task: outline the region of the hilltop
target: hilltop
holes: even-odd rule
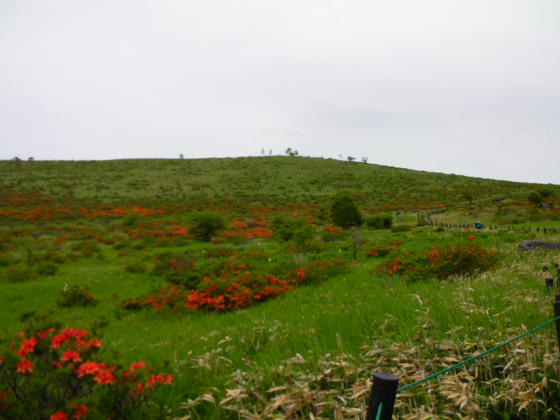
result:
[[[27,193],[33,192],[60,201],[66,200],[78,203],[110,202],[164,203],[203,198],[211,200],[229,200],[241,197],[249,201],[272,200],[283,202],[314,202],[323,203],[342,193],[351,195],[364,205],[389,209],[419,209],[464,202],[467,194],[477,201],[526,195],[539,185],[411,170],[358,162],[348,162],[331,159],[274,156],[264,157],[190,159],[152,159],[97,161],[44,161],[22,162],[6,161],[0,162],[0,187],[5,191]]]

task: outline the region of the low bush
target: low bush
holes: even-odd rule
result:
[[[542,197],[547,198],[553,195],[554,193],[555,192],[551,189],[547,188],[540,188],[535,191],[540,194]]]
[[[42,262],[37,268],[37,273],[41,275],[50,276],[54,275],[58,271],[58,267],[54,263],[48,262]]]
[[[401,225],[393,226],[391,229],[391,231],[396,233],[403,232],[407,232],[412,230],[413,228],[413,226],[411,225],[403,224]]]
[[[272,218],[271,225],[275,235],[284,241],[288,241],[292,239],[297,231],[301,229],[305,226],[305,221],[303,218],[295,217],[284,214],[277,214]]]
[[[392,252],[395,251],[402,241],[398,239],[394,239],[392,241],[381,244],[370,245],[365,247],[365,253],[367,257],[384,257],[388,255]]]
[[[528,200],[537,206],[539,206],[541,205],[543,201],[543,197],[541,193],[537,191],[533,191],[527,196]]]
[[[445,279],[454,275],[471,274],[477,272],[485,271],[495,266],[499,260],[499,258],[495,250],[491,249],[490,250],[484,249],[475,244],[473,245],[463,245],[431,246],[431,250],[427,252],[421,252],[409,253],[403,252],[383,264],[379,269],[390,275],[399,275],[405,278],[413,280],[424,280],[432,278],[441,279]]]
[[[321,232],[321,239],[326,242],[334,241],[343,239],[345,236],[344,232],[339,228],[334,226],[330,226],[328,225],[323,228]]]
[[[6,267],[3,272],[6,279],[10,282],[15,283],[25,281],[34,278],[35,276],[29,268],[21,266],[15,265],[11,265]]]
[[[169,252],[157,254],[154,266],[151,273],[162,277],[169,282],[182,285],[188,288],[196,288],[204,276],[197,267],[194,256],[189,255],[185,255]]]
[[[71,247],[72,252],[70,258],[74,260],[80,258],[88,258],[97,257],[102,259],[103,257],[102,251],[100,246],[96,242],[90,241],[82,241],[78,242]]]
[[[81,286],[77,285],[71,285],[65,284],[63,288],[61,293],[61,297],[57,301],[57,305],[61,307],[65,307],[80,306],[84,307],[91,306],[95,306],[98,302],[94,295],[90,293],[87,289]]]
[[[388,214],[376,214],[366,217],[366,225],[373,229],[391,229],[393,221],[393,217]]]
[[[135,261],[125,265],[125,270],[127,273],[136,274],[144,273],[144,272],[148,271],[148,268],[145,263],[144,263],[140,261]]]

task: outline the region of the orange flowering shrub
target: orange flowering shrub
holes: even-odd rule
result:
[[[323,241],[327,242],[331,241],[340,240],[344,238],[344,233],[342,229],[334,226],[328,225],[324,227],[323,228],[321,232],[321,237]]]
[[[0,417],[7,419],[76,419],[127,418],[133,412],[139,412],[155,390],[161,385],[171,385],[174,378],[170,375],[159,375],[147,367],[144,362],[134,362],[127,368],[94,360],[95,354],[102,344],[100,339],[89,336],[88,331],[68,328],[57,333],[53,327],[26,336],[23,332],[19,334],[19,344],[13,343],[9,349],[0,353]]]
[[[397,275],[414,280],[419,280],[432,278],[445,279],[452,275],[469,274],[480,271],[485,271],[495,266],[500,259],[494,249],[484,249],[475,244],[473,245],[462,245],[454,246],[450,245],[440,247],[432,246],[430,251],[423,253],[399,253],[397,256],[386,262],[379,269],[390,275]]]
[[[248,265],[230,262],[211,275],[205,276],[195,289],[186,287],[180,284],[170,284],[142,297],[131,299],[123,303],[122,308],[130,310],[138,310],[144,308],[151,308],[156,311],[175,311],[182,309],[220,311],[245,308],[251,305],[286,293],[290,290],[301,285],[318,283],[345,270],[346,264],[345,260],[335,259],[331,261],[317,261],[297,269],[293,272],[282,275],[267,274],[251,271]]]
[[[402,242],[402,240],[398,239],[394,239],[386,243],[367,246],[365,250],[366,257],[384,257],[388,255],[392,252],[395,251]]]

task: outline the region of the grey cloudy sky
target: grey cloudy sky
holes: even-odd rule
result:
[[[401,167],[493,178],[560,184],[560,3],[556,0],[506,1],[412,0],[407,1],[305,0],[222,0],[218,1],[166,0],[0,0],[0,159],[35,157],[39,159],[101,159],[155,157],[210,157],[258,155],[263,148],[277,154],[292,146],[303,155],[331,157],[367,156],[370,162]]]

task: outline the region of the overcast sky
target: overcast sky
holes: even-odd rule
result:
[[[158,157],[214,157],[259,155],[262,149],[277,155],[290,147],[308,156],[368,158],[370,163],[491,178],[560,184],[560,2],[556,0],[411,1],[299,0],[181,0],[0,0],[0,158],[71,159],[77,160]]]

